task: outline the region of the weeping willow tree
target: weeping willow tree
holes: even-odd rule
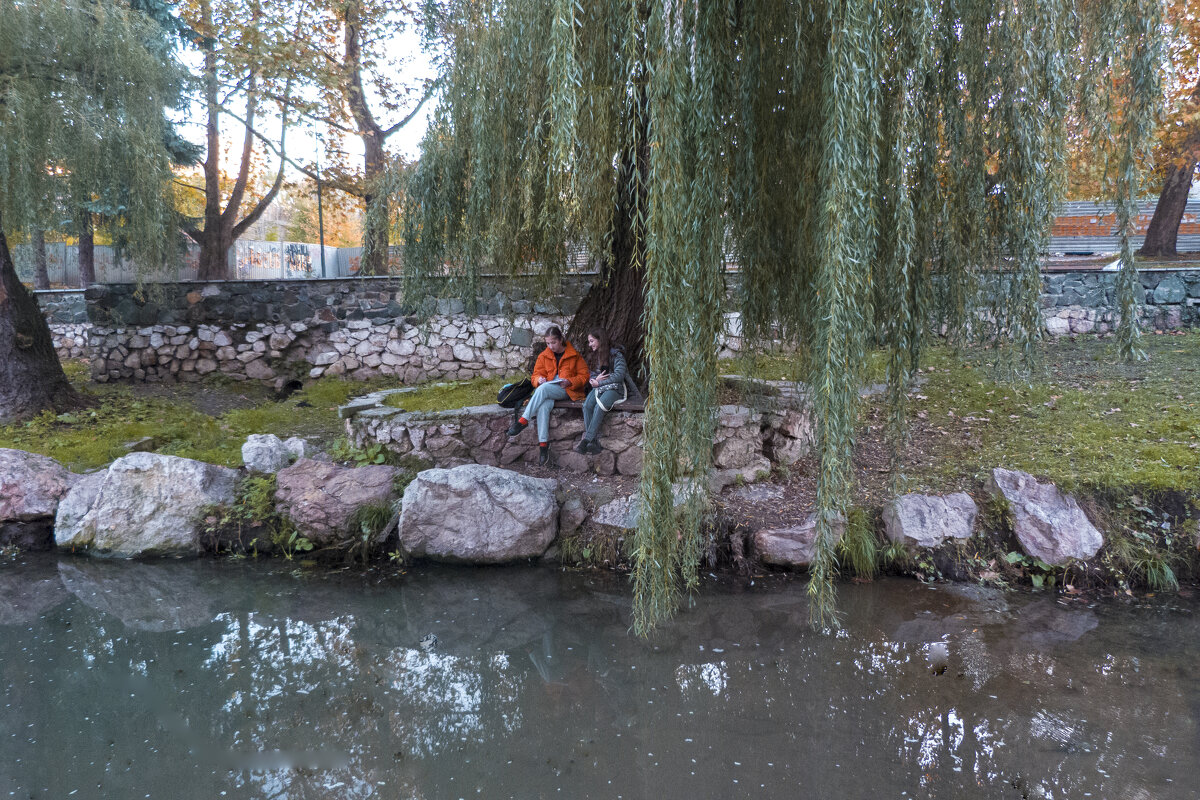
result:
[[[22,286],[14,267],[6,232],[52,227],[46,215],[53,199],[72,209],[100,205],[119,210],[119,233],[140,265],[162,264],[170,253],[171,202],[163,196],[171,176],[168,145],[174,137],[163,110],[176,102],[183,77],[165,42],[168,32],[158,19],[119,0],[0,0],[0,194],[0,421],[20,418],[51,408],[62,410],[78,401],[56,357],[48,326],[34,297]],[[141,0],[137,8],[166,12],[161,3]]]
[[[463,0],[448,10],[443,31],[452,48],[441,79],[445,90],[406,198],[406,269],[412,292],[427,291],[433,277],[450,278],[469,299],[482,271],[561,273],[569,244],[586,247],[600,276],[576,314],[570,336],[602,323],[645,359],[649,377],[641,514],[634,553],[635,629],[644,633],[676,610],[684,593],[696,587],[704,494],[690,491],[682,514],[673,506],[682,486],[698,486],[711,465],[717,382],[716,348],[726,295],[724,263],[731,254],[741,269],[736,295],[748,341],[788,341],[804,366],[819,437],[818,554],[809,586],[815,623],[832,621],[835,529],[848,504],[860,374],[869,347],[886,347],[892,438],[904,443],[905,399],[931,327],[957,341],[1000,340],[1012,364],[1030,366],[1040,334],[1040,259],[1064,180],[1065,120],[1082,113],[1120,156],[1111,173],[1122,225],[1120,346],[1129,357],[1137,352],[1137,274],[1127,243],[1140,164],[1159,97],[1159,10],[1154,0],[579,0]]]

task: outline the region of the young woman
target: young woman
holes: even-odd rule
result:
[[[531,379],[534,391],[527,404],[524,412],[507,431],[510,437],[519,435],[530,422],[536,420],[539,445],[538,463],[542,466],[547,465],[549,458],[549,446],[548,442],[550,417],[555,401],[569,399],[577,401],[583,398],[588,384],[588,368],[584,360],[565,338],[560,328],[553,325],[545,331],[544,338],[546,346],[537,358]]]
[[[616,405],[637,394],[637,388],[628,372],[627,363],[621,348],[612,344],[606,331],[602,329],[594,329],[588,334],[590,376],[589,383],[593,388],[584,401],[583,408],[585,431],[575,450],[580,453],[597,454],[603,451],[597,440],[604,415]]]

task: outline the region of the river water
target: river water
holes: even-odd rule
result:
[[[620,576],[532,568],[458,569],[422,566],[391,576],[300,568],[276,562],[109,563],[34,557],[0,563],[0,798],[651,798],[1129,798],[1136,800],[1196,797],[1200,781],[1200,636],[1196,599],[1176,596],[1100,602],[893,579],[840,587],[844,630],[828,635],[809,629],[803,580],[768,576],[749,584],[710,579],[692,607],[648,643],[629,633],[629,583]]]

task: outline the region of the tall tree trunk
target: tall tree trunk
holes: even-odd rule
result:
[[[1197,164],[1196,160],[1188,159],[1183,162],[1169,165],[1166,170],[1163,188],[1148,228],[1144,242],[1137,254],[1148,256],[1168,256],[1177,254],[1177,238]]]
[[[612,342],[623,346],[631,372],[639,384],[644,384],[643,366],[645,331],[643,318],[646,245],[646,233],[639,221],[638,208],[646,209],[648,201],[649,150],[646,119],[639,120],[639,145],[635,164],[629,155],[624,156],[618,178],[618,200],[614,215],[611,258],[601,269],[595,282],[581,301],[569,326],[567,336],[581,353],[586,352],[586,338],[589,330],[602,327],[609,335]]]
[[[377,183],[386,169],[386,156],[382,137],[373,131],[361,135],[365,153],[364,165],[365,207],[369,210],[373,202],[383,203],[383,208],[364,214],[364,252],[359,275],[383,275],[389,272],[389,227],[390,211],[388,207],[389,199],[385,190],[376,197]]]
[[[47,264],[47,254],[45,240],[45,232],[39,228],[32,232],[32,239],[35,273],[35,289],[45,290],[50,288]]]
[[[228,252],[233,244],[231,231],[227,230],[219,214],[214,221],[206,215],[206,222],[200,244],[197,279],[202,281],[213,280],[224,280],[229,277],[228,260]]]
[[[95,283],[95,253],[93,221],[90,212],[80,215],[79,221],[78,242],[78,266],[80,287],[85,289]]]
[[[63,411],[80,405],[80,398],[68,382],[57,356],[48,324],[39,307],[36,297],[22,285],[16,273],[4,231],[0,226],[0,423],[7,423],[32,416],[46,409]]]

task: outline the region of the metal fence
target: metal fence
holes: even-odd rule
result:
[[[349,277],[359,274],[362,247],[340,248],[311,243],[238,240],[228,253],[229,276],[241,280],[311,279]],[[1113,204],[1087,201],[1071,201],[1063,204],[1054,224],[1049,247],[1050,254],[1116,252],[1120,240],[1112,231],[1115,220]],[[79,287],[78,246],[47,242],[47,272],[52,286]],[[95,246],[95,281],[102,283],[134,282],[139,277],[135,266],[125,259],[118,261],[113,247]],[[197,279],[199,246],[190,244],[170,269],[140,277],[158,281],[188,281]],[[1179,251],[1200,251],[1200,199],[1187,203],[1177,242]],[[18,245],[12,249],[18,272],[23,281],[33,283],[34,272],[31,245]],[[580,246],[568,249],[567,272],[584,273],[594,271],[595,267],[587,251]],[[1133,242],[1135,248],[1141,246],[1156,200],[1143,199]],[[400,268],[400,247],[390,247],[389,262],[393,272]],[[737,263],[727,256],[726,271],[737,272]]]

